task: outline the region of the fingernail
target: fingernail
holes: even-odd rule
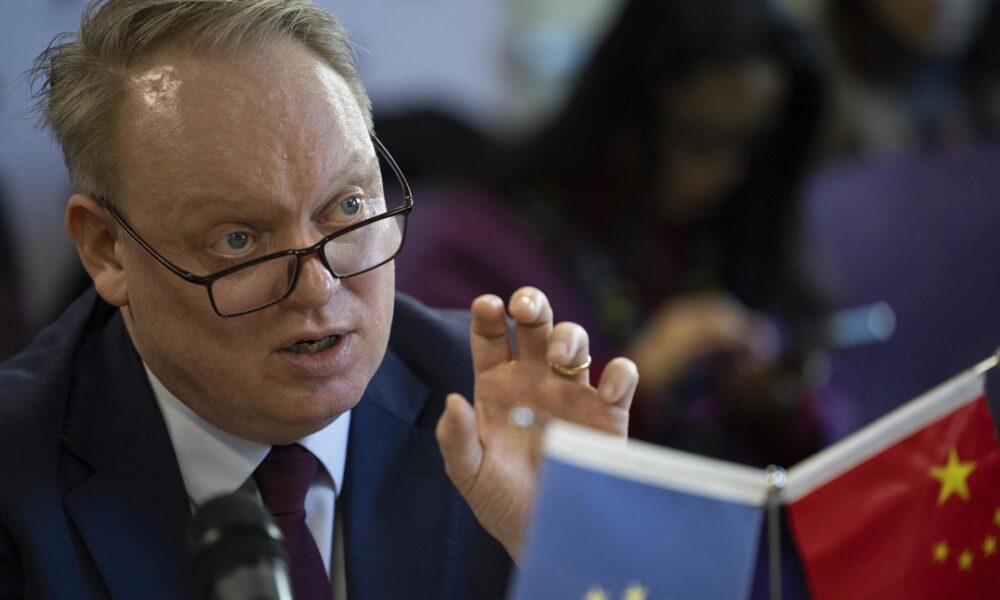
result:
[[[454,412],[452,408],[459,399],[457,394],[451,393],[446,396],[446,408],[445,413],[449,420],[454,421]]]
[[[614,382],[605,382],[600,385],[599,394],[602,398],[609,402],[613,402],[617,401],[621,394],[619,390],[619,385]]]
[[[520,297],[519,301],[525,306],[526,306],[533,321],[535,319],[538,317],[538,307],[537,303],[533,297],[529,295],[525,294]]]
[[[482,303],[487,304],[494,308],[505,309],[503,301],[498,297],[494,295],[484,295],[477,298],[474,302]]]

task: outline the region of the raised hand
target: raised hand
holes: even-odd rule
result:
[[[695,294],[672,299],[661,306],[628,347],[627,353],[636,363],[642,376],[641,393],[648,398],[655,398],[667,387],[673,383],[698,359],[719,352],[731,352],[751,357],[759,362],[769,362],[775,358],[779,343],[777,331],[768,320],[744,307],[733,298],[719,294]]]
[[[473,301],[470,338],[475,372],[475,402],[472,406],[459,394],[450,395],[436,431],[448,475],[470,505],[481,524],[503,544],[515,561],[519,558],[523,535],[537,489],[541,427],[517,425],[511,413],[528,407],[538,423],[553,417],[598,429],[623,437],[627,435],[628,412],[638,381],[638,371],[630,359],[616,358],[607,365],[596,388],[589,384],[589,341],[586,331],[578,325],[566,322],[553,325],[553,314],[545,294],[534,288],[523,288],[514,293],[507,308],[514,321],[514,346],[502,299],[489,294]]]

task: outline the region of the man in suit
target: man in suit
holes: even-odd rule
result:
[[[86,11],[79,34],[49,48],[40,61],[45,119],[62,146],[76,191],[67,204],[66,223],[95,286],[0,372],[0,597],[186,598],[195,594],[184,551],[183,531],[192,511],[213,495],[244,490],[272,511],[288,545],[296,598],[500,598],[512,558],[516,561],[537,482],[539,427],[514,425],[511,411],[527,404],[536,415],[562,417],[624,436],[637,376],[633,363],[619,358],[606,368],[596,388],[589,385],[587,334],[573,323],[556,324],[544,293],[524,287],[508,301],[513,333],[499,297],[476,298],[469,316],[435,312],[394,293],[393,259],[401,248],[411,202],[403,176],[372,133],[369,104],[355,72],[347,40],[334,18],[303,0],[98,0]],[[382,172],[399,179],[398,199],[382,185]]]

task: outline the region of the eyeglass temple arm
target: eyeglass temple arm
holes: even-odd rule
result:
[[[162,256],[148,244],[135,232],[112,204],[105,197],[98,197],[97,199],[100,204],[129,235],[129,236],[153,257],[164,266],[178,276],[188,281],[196,284],[205,285],[209,283],[208,278],[196,275],[178,267]]]

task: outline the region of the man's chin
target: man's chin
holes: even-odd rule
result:
[[[281,382],[268,378],[246,381],[245,386],[230,403],[241,397],[246,399],[238,413],[231,413],[230,424],[237,426],[221,428],[239,437],[253,441],[271,444],[291,443],[321,430],[355,407],[365,391],[365,387],[345,378],[332,377],[324,380],[304,380]]]
[[[292,415],[285,414],[278,416],[262,425],[259,431],[250,432],[250,440],[273,445],[281,445],[290,444],[315,433],[329,426],[356,405],[356,401],[345,407],[337,407],[332,410],[299,415],[292,419],[287,418]]]

